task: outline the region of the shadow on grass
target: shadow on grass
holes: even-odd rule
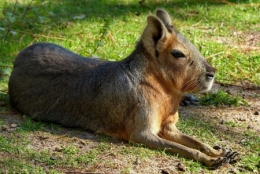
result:
[[[225,138],[229,141],[233,140],[233,143],[239,144],[242,146],[249,146],[251,145],[244,142],[241,143],[240,140],[247,138],[247,142],[253,141],[260,141],[259,137],[256,132],[250,132],[253,134],[247,134],[251,131],[243,132],[237,132],[238,127],[233,127],[226,124],[221,124],[215,120],[210,120],[203,115],[203,110],[201,114],[192,112],[192,108],[181,107],[180,111],[181,119],[177,126],[181,130],[186,134],[192,136],[198,136],[199,134],[198,141],[201,137],[207,141],[212,141],[213,139],[209,136],[214,136],[214,138],[219,140]],[[39,131],[48,132],[57,135],[62,136],[66,135],[66,137],[70,138],[74,137],[85,140],[91,140],[97,142],[106,142],[120,144],[123,142],[127,144],[136,145],[129,142],[125,141],[108,136],[104,134],[95,134],[79,128],[69,127],[65,127],[61,125],[55,123],[35,121],[28,116],[24,116],[8,105],[9,106],[5,106],[5,110],[2,110],[3,107],[0,106],[0,120],[4,120],[2,121],[9,126],[14,123],[20,126],[19,127],[18,131],[25,132],[32,132]],[[186,109],[190,111],[182,113]],[[219,145],[218,143],[213,145]]]
[[[36,139],[43,139],[48,138],[48,134],[43,134],[47,132],[57,137],[65,137],[72,141],[75,140],[80,143],[83,142],[83,144],[90,141],[98,144],[101,143],[106,143],[111,144],[112,142],[115,146],[122,147],[126,147],[128,151],[135,150],[131,147],[144,147],[146,146],[138,145],[119,140],[113,138],[105,135],[98,135],[85,131],[81,129],[71,128],[64,127],[56,124],[34,121],[29,118],[30,117],[25,117],[18,113],[14,114],[0,114],[0,121],[3,121],[4,124],[10,125],[14,123],[18,125],[17,133],[21,132],[26,134],[40,131],[41,133],[37,133],[34,135]],[[255,142],[260,141],[259,136],[255,135],[247,137],[246,133],[239,133],[233,132],[232,128],[227,131],[226,127],[222,125],[218,124],[214,124],[214,121],[210,121],[206,119],[200,114],[196,114],[190,118],[189,114],[187,115],[182,115],[182,120],[180,121],[182,125],[181,127],[185,129],[185,132],[189,135],[194,134],[200,138],[204,138],[204,143],[213,142],[208,136],[213,135],[215,139],[220,140],[227,137],[229,138],[224,142],[226,143],[231,142],[232,144],[235,143],[245,147],[254,149],[257,148],[250,145],[252,144],[242,144],[238,141],[246,137],[248,142],[254,142],[254,146],[256,146]],[[207,136],[203,136],[202,132],[206,132]],[[199,163],[202,168],[206,169],[203,165]],[[60,145],[58,141],[56,145]],[[171,156],[172,154],[166,153]],[[183,124],[187,124],[184,127]],[[159,149],[158,152],[162,152]],[[143,151],[139,149],[138,151]]]

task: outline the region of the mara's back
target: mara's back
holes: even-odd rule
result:
[[[57,45],[48,43],[37,43],[28,47],[21,51],[15,60],[14,65],[14,69],[11,75],[9,83],[9,93],[11,104],[17,109],[23,113],[30,116],[34,119],[42,121],[46,121],[60,124],[71,127],[80,127],[93,132],[102,131],[98,129],[110,129],[112,133],[114,128],[123,129],[123,121],[124,113],[130,112],[128,108],[120,107],[120,104],[125,105],[130,105],[132,101],[126,100],[122,100],[129,103],[121,102],[115,105],[115,101],[123,97],[128,98],[133,89],[120,88],[119,84],[134,83],[129,78],[130,71],[128,66],[123,62],[113,63],[96,59],[82,57],[67,50]],[[107,124],[112,118],[116,120],[111,123]],[[112,107],[116,109],[109,110]],[[107,90],[111,88],[115,90]]]

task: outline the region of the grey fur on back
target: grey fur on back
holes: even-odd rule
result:
[[[10,78],[9,85],[9,90],[10,100],[13,106],[25,114],[30,115],[33,119],[57,123],[71,127],[80,127],[93,132],[104,132],[100,129],[109,129],[112,133],[114,128],[124,129],[124,124],[122,124],[133,107],[138,103],[137,99],[132,96],[137,96],[137,86],[142,75],[142,67],[146,62],[135,56],[127,58],[119,62],[108,62],[89,58],[85,58],[71,52],[57,45],[48,43],[36,43],[19,53],[14,63],[14,69]]]

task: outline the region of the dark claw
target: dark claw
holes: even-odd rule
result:
[[[214,163],[212,165],[209,169],[215,170],[216,169],[222,165],[226,163],[228,163],[228,159],[225,157],[220,157],[216,159],[215,159]]]
[[[234,152],[233,152],[232,156],[229,157],[232,159],[236,158],[239,154],[240,153]]]
[[[225,157],[226,159],[223,163],[227,164],[230,163],[230,158]]]
[[[226,158],[225,163],[228,163],[233,164],[239,161],[240,160],[239,153],[235,151],[233,151],[229,149],[224,149],[223,147],[219,146],[215,146],[212,148],[216,150],[220,150],[222,149],[224,153],[225,151],[225,155],[224,157]]]
[[[232,164],[237,163],[235,162],[239,161],[240,157],[239,158],[239,153],[238,152],[229,150],[225,155],[225,157],[229,159],[229,163]]]
[[[230,164],[233,164],[239,161],[240,160],[239,153],[235,152],[234,151],[230,157]]]
[[[232,156],[232,151],[230,150],[228,150],[225,155],[225,157],[230,158],[231,154]]]

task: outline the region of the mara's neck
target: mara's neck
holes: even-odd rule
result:
[[[134,75],[135,77],[139,77],[139,86],[145,90],[142,91],[146,92],[147,91],[150,95],[154,96],[154,99],[158,101],[165,102],[170,102],[173,106],[174,110],[177,110],[183,94],[180,90],[174,88],[172,84],[169,83],[169,80],[165,80],[166,77],[163,76],[159,67],[157,58],[146,50],[141,41],[137,44],[137,45],[135,50],[125,59],[122,61],[123,65],[129,67],[130,71],[135,73]]]

